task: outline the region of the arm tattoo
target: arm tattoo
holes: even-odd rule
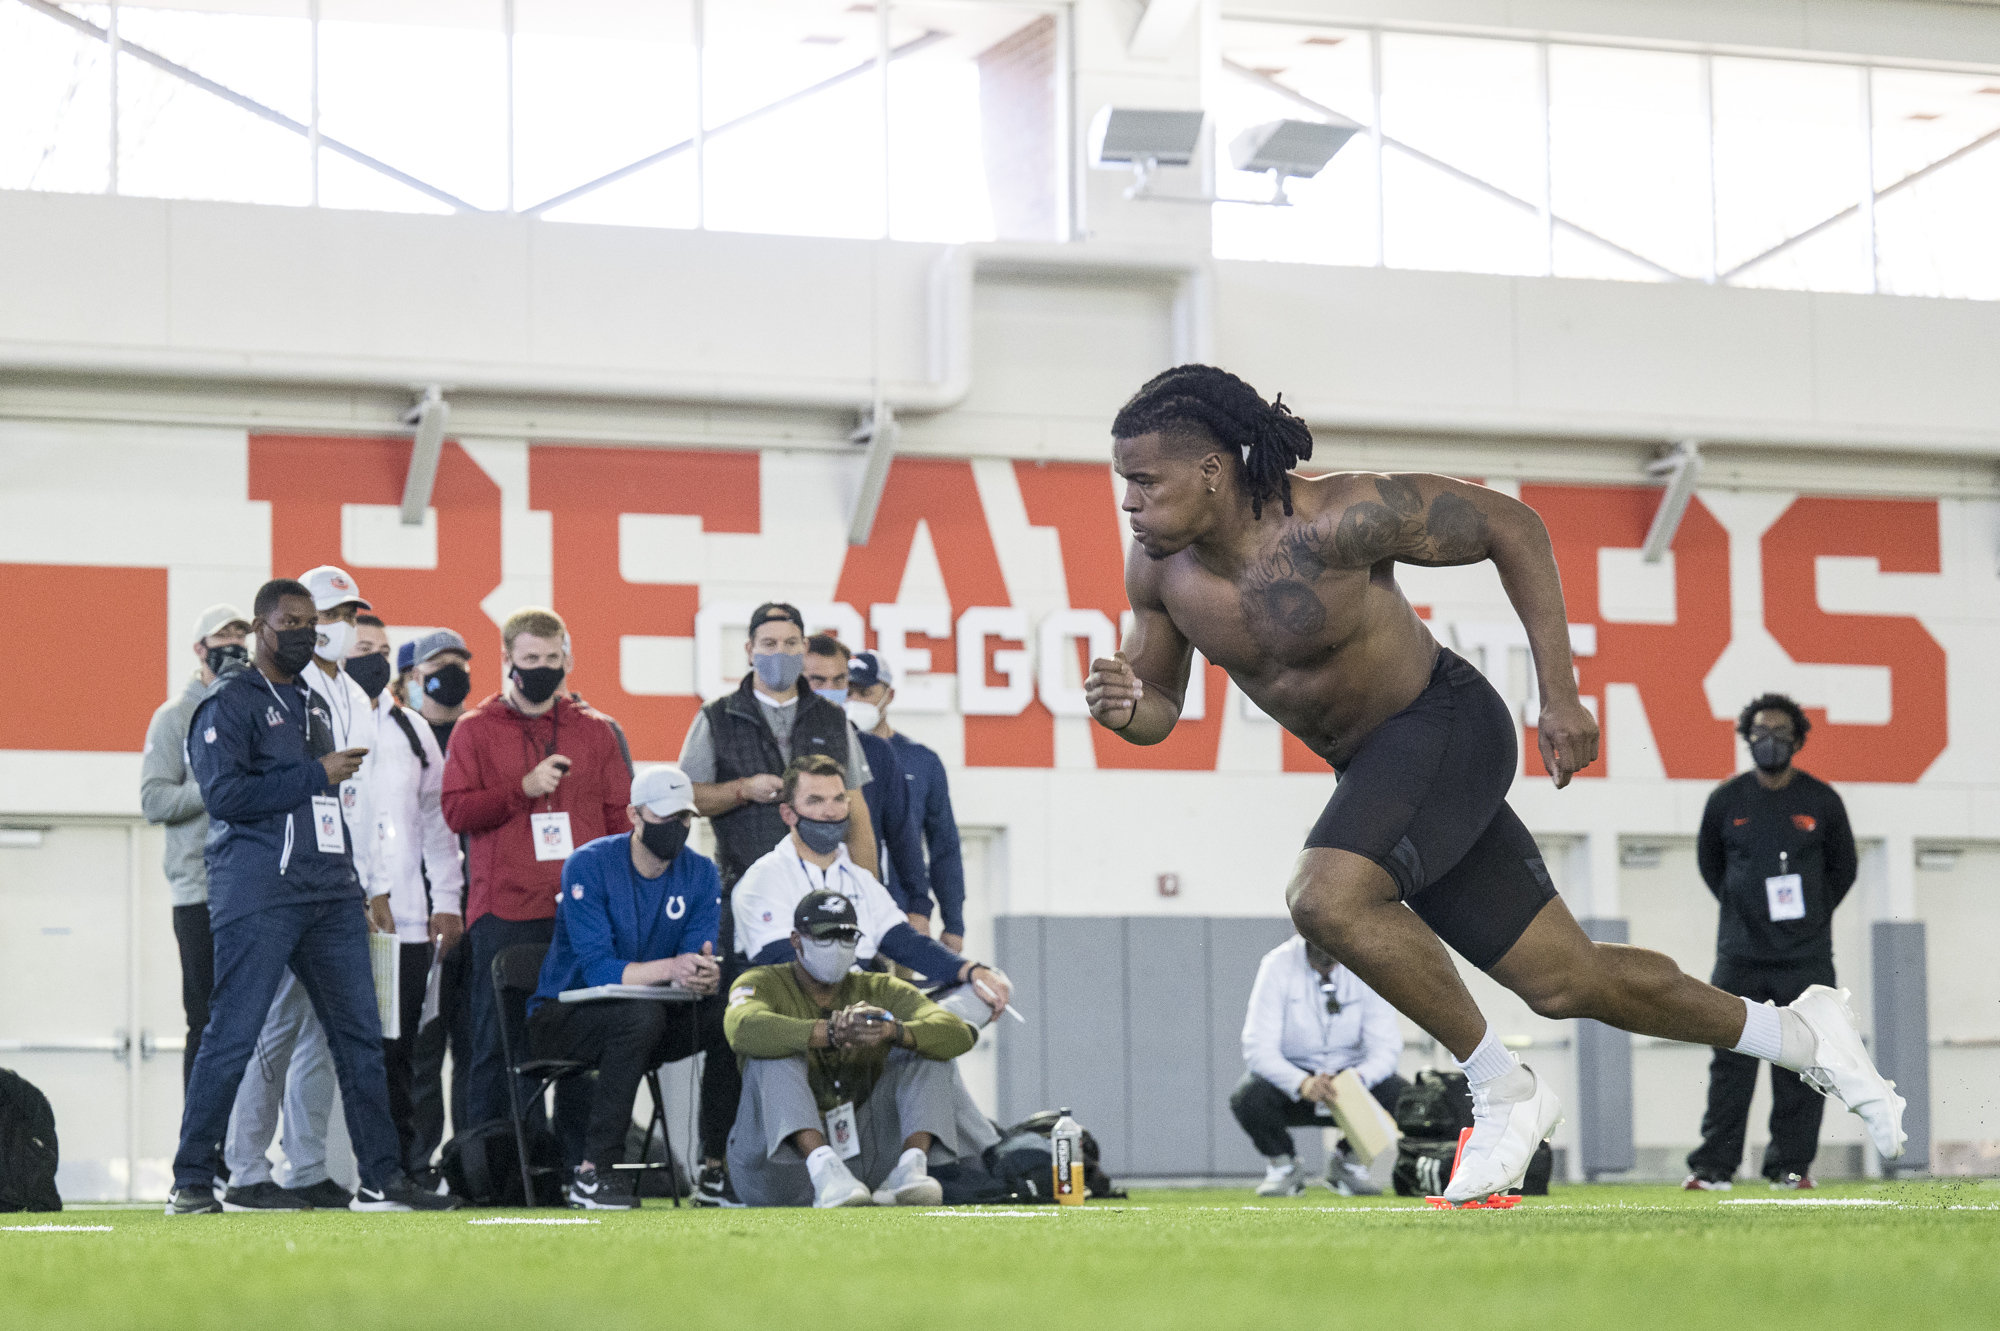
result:
[[[1474,504],[1454,493],[1444,492],[1432,502],[1427,523],[1427,531],[1432,553],[1438,559],[1453,561],[1477,559],[1485,553],[1488,543],[1488,524],[1485,514]]]
[[[1354,567],[1370,565],[1396,552],[1405,523],[1391,508],[1383,504],[1364,501],[1350,506],[1342,516],[1334,535],[1335,554],[1341,566]]]
[[[1375,486],[1382,499],[1402,517],[1413,518],[1422,513],[1423,503],[1420,493],[1414,485],[1394,476],[1384,475],[1376,479]]]

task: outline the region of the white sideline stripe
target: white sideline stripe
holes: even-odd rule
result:
[[[6,1232],[50,1233],[57,1232],[113,1232],[113,1226],[48,1224],[23,1226],[5,1226],[0,1228]]]
[[[993,1211],[938,1210],[922,1213],[928,1216],[939,1217],[978,1218],[1038,1218],[1054,1214],[1054,1211],[1031,1211],[1027,1210]]]
[[[1715,1204],[1727,1207],[1892,1207],[1903,1204],[1898,1201],[1885,1201],[1879,1197],[1729,1197]]]
[[[562,1225],[592,1225],[602,1223],[597,1220],[581,1218],[490,1218],[467,1220],[468,1225],[535,1225],[539,1226]]]

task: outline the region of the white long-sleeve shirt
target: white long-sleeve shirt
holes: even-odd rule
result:
[[[440,812],[444,759],[430,725],[418,714],[402,709],[424,755],[421,762],[407,734],[390,713],[394,706],[386,689],[368,719],[356,721],[357,742],[369,746],[369,777],[363,803],[368,821],[364,830],[372,872],[369,895],[388,894],[399,940],[408,944],[428,941],[430,913],[462,914],[465,876],[457,840]],[[431,890],[426,898],[424,875],[427,871]]]
[[[803,860],[789,836],[748,868],[731,892],[736,949],[752,959],[773,942],[790,936],[797,904],[811,891],[825,889],[845,895],[854,903],[861,937],[857,946],[857,960],[865,962],[874,957],[881,940],[894,926],[907,924],[906,915],[874,876],[852,862],[844,845],[837,848],[835,862],[824,870]]]
[[[361,746],[370,750],[355,773],[340,785],[339,797],[349,837],[354,868],[362,888],[368,896],[380,895],[383,889],[374,885],[375,820],[370,805],[371,785],[375,769],[375,725],[367,693],[342,668],[329,678],[317,657],[298,677],[326,704],[335,752]]]
[[[1351,1068],[1369,1088],[1395,1072],[1404,1044],[1396,1013],[1389,1004],[1350,971],[1336,964],[1328,976],[1341,1011],[1329,1014],[1319,975],[1307,961],[1305,940],[1297,935],[1262,957],[1242,1031],[1243,1054],[1247,1068],[1296,1101],[1300,1084],[1309,1076]]]

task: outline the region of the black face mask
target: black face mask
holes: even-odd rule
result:
[[[297,628],[270,631],[274,640],[272,663],[283,674],[294,676],[307,667],[313,659],[318,638],[318,626],[309,625]]]
[[[468,696],[470,689],[469,673],[464,667],[456,664],[446,664],[424,680],[422,690],[426,699],[446,708],[458,706]]]
[[[240,643],[230,643],[207,649],[206,664],[210,673],[218,678],[233,671],[248,666],[251,658],[248,649]]]
[[[545,667],[527,668],[513,667],[512,675],[523,698],[532,705],[538,705],[546,701],[555,694],[566,674],[566,670],[559,667]]]
[[[1752,739],[1749,746],[1753,761],[1760,770],[1770,773],[1781,771],[1787,766],[1796,748],[1789,742],[1776,736],[1767,735]]]
[[[689,827],[677,818],[658,823],[642,821],[640,829],[641,843],[653,854],[662,860],[671,863],[683,848],[689,836]]]
[[[393,671],[389,658],[378,653],[349,658],[343,663],[346,672],[364,691],[371,700],[378,697],[391,678]]]

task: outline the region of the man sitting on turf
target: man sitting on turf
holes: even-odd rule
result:
[[[642,998],[606,999],[579,1004],[557,1001],[562,991],[608,984],[676,985],[697,995],[714,994],[720,980],[714,947],[720,908],[720,879],[713,862],[685,846],[693,815],[692,784],[678,766],[660,765],[644,769],[632,780],[628,833],[597,838],[573,853],[563,866],[553,937],[528,1009],[527,1036],[532,1058],[582,1060],[597,1068],[585,1138],[585,1159],[575,1166],[567,1194],[571,1206],[582,1209],[633,1209],[640,1201],[612,1169],[622,1162],[638,1086],[649,1069],[694,1055],[699,1045],[692,1008]]]
[[[728,1145],[728,1169],[739,1197],[749,1206],[937,1205],[943,1190],[927,1169],[932,1159],[945,1164],[977,1149],[962,1145],[953,1060],[971,1048],[977,1036],[971,1027],[894,976],[852,970],[861,933],[854,903],[837,892],[814,890],[793,911],[792,960],[747,971],[732,985],[724,1019],[727,1039],[738,1057],[744,1089]]]

